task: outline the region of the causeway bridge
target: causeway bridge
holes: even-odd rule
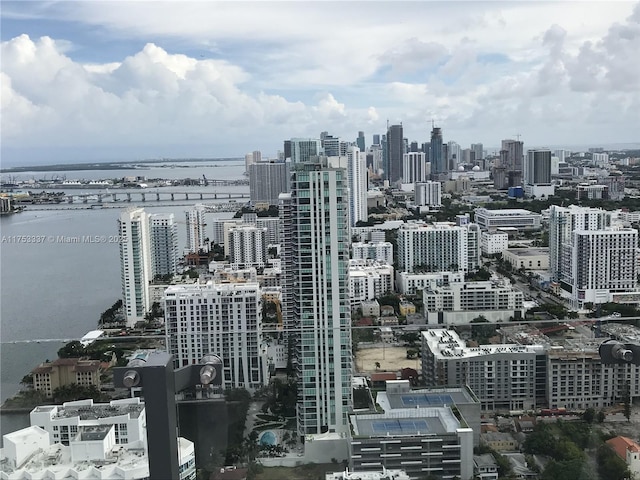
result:
[[[184,200],[218,200],[249,199],[251,195],[247,192],[233,192],[173,191],[167,192],[138,190],[126,191],[100,192],[64,195],[64,198],[67,203],[82,203],[125,202],[150,202],[155,201],[160,202]]]

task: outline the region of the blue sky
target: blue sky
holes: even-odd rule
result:
[[[0,68],[2,165],[193,156],[241,156],[248,151],[261,150],[266,157],[276,155],[286,137],[317,136],[323,130],[352,141],[362,129],[370,142],[373,133],[384,133],[387,121],[403,123],[405,135],[410,141],[426,142],[432,119],[443,128],[445,141],[456,141],[465,147],[478,141],[492,147],[519,132],[527,146],[584,145],[640,142],[640,2],[491,1],[335,2],[233,2],[173,1],[3,2],[0,10],[2,53]]]

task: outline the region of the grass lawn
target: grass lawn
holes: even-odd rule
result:
[[[315,480],[324,479],[327,472],[334,472],[343,471],[344,469],[340,463],[336,464],[328,463],[330,464],[308,464],[296,467],[263,467],[263,471],[256,475],[256,480]]]

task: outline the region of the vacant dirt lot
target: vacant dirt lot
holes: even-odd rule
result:
[[[421,359],[406,359],[407,347],[384,346],[380,345],[379,347],[362,349],[361,347],[356,353],[356,369],[358,373],[374,373],[377,371],[397,371],[403,368],[412,368],[417,370],[421,370]],[[379,362],[380,368],[376,369],[376,362]]]

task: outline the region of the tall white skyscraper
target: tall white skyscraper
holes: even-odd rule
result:
[[[177,224],[175,223],[173,214],[149,214],[151,247],[150,248],[151,254],[152,280],[159,276],[173,275],[177,273],[178,256],[178,239]]]
[[[347,151],[347,159],[349,190],[349,202],[350,222],[351,226],[355,226],[357,222],[361,221],[366,222],[368,218],[367,203],[367,178],[366,159],[364,154],[358,147],[350,146]]]
[[[570,282],[572,287],[572,304],[574,308],[583,308],[585,303],[590,302],[595,304],[611,302],[610,293],[635,291],[637,279],[638,237],[638,231],[633,228],[611,228],[604,230],[577,230],[572,233],[571,268]]]
[[[349,427],[348,416],[352,403],[352,353],[350,308],[348,288],[349,234],[348,224],[347,177],[344,169],[328,167],[323,159],[316,162],[301,163],[292,167],[291,193],[280,196],[280,212],[282,223],[283,312],[298,383],[298,431],[301,436],[331,432],[346,433]]]
[[[403,160],[402,183],[413,183],[426,181],[427,176],[426,163],[426,154],[422,152],[411,152],[403,155]]]
[[[197,204],[191,208],[186,212],[187,240],[187,249],[189,253],[197,253],[200,251],[209,251],[209,245],[205,229],[205,214],[206,210],[205,206],[201,204]]]
[[[550,256],[549,263],[550,273],[553,280],[559,282],[563,281],[565,276],[569,276],[571,266],[569,256],[573,239],[572,233],[577,230],[603,230],[611,225],[611,213],[599,208],[583,207],[573,205],[566,207],[552,205],[550,209],[549,224],[549,252]]]
[[[213,351],[223,359],[223,387],[228,388],[245,388],[251,391],[261,387],[267,383],[267,366],[262,351],[262,308],[261,291],[258,282],[234,283],[215,283],[210,281],[206,284],[184,285],[170,286],[165,293],[165,315],[168,352],[174,356],[175,367],[186,366],[197,362],[205,355]]]
[[[173,214],[147,214],[143,208],[132,207],[121,213],[118,222],[119,234],[123,240],[120,244],[121,277],[123,306],[128,326],[133,326],[136,322],[144,320],[145,315],[151,307],[149,292],[149,284],[156,276],[175,275],[177,268],[178,257],[177,228]]]
[[[121,277],[123,306],[127,324],[132,327],[137,321],[142,321],[150,306],[149,301],[148,285],[152,277],[149,225],[148,216],[143,208],[129,208],[120,214],[118,221],[119,234],[122,240],[119,245],[120,249]]]
[[[425,182],[420,182],[415,184],[415,204],[418,206],[442,206],[442,186],[440,182],[434,181],[427,181]]]

